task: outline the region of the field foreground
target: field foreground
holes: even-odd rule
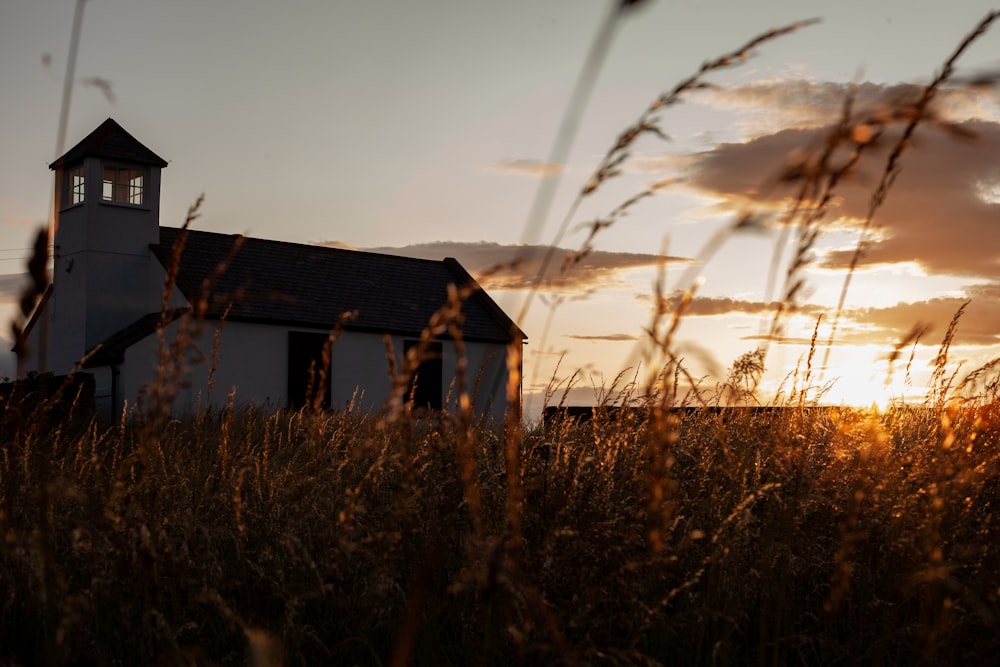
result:
[[[967,407],[899,408],[880,414],[840,409],[794,408],[764,411],[616,411],[583,422],[557,421],[525,433],[470,424],[456,415],[432,424],[405,419],[390,424],[359,414],[270,413],[232,409],[182,422],[148,419],[103,428],[87,420],[54,422],[43,407],[27,415],[5,405],[0,472],[0,661],[4,664],[499,664],[992,664],[1000,652],[1000,528],[993,512],[1000,504],[1000,404],[994,401]]]

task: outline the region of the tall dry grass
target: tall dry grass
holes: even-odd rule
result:
[[[899,407],[883,414],[812,406],[765,410],[689,410],[670,413],[668,429],[648,406],[600,411],[587,423],[557,419],[525,434],[519,470],[518,542],[513,550],[508,464],[501,430],[474,427],[472,447],[457,418],[419,429],[405,420],[386,425],[370,415],[305,411],[274,414],[235,406],[163,425],[151,432],[130,421],[105,430],[88,421],[48,424],[43,413],[8,427],[0,467],[0,616],[0,651],[8,664],[240,664],[256,650],[282,656],[278,664],[425,664],[789,664],[989,663],[1000,646],[1000,527],[993,516],[1000,500],[999,411],[995,400],[941,408]]]
[[[615,664],[991,664],[1000,650],[1000,527],[994,517],[1000,498],[1000,376],[994,363],[959,380],[947,354],[961,313],[949,325],[924,405],[896,405],[883,413],[821,406],[812,367],[817,337],[805,369],[791,377],[792,398],[783,405],[723,410],[734,394],[749,404],[766,354],[754,352],[736,361],[722,394],[680,392],[684,373],[671,342],[689,294],[677,302],[658,298],[649,337],[662,362],[649,382],[623,375],[605,389],[587,420],[559,414],[528,430],[512,419],[502,426],[480,423],[462,400],[437,420],[416,419],[400,400],[420,355],[405,359],[384,413],[263,410],[233,403],[179,420],[169,417],[170,383],[176,368],[167,364],[145,412],[102,426],[82,410],[54,416],[55,400],[0,404],[0,659],[6,664]],[[460,344],[460,301],[469,294],[457,287],[421,340],[449,333]],[[824,198],[841,176],[817,168],[802,201]],[[821,221],[795,212],[787,227],[811,244]],[[793,263],[782,303],[794,306],[800,267]],[[598,173],[610,178],[618,159],[615,147]],[[858,128],[846,105],[844,128]]]

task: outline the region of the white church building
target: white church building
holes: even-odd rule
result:
[[[110,118],[49,166],[55,171],[56,225],[52,282],[25,327],[26,351],[18,356],[17,371],[21,379],[33,371],[62,375],[81,370],[94,374],[97,414],[110,419],[142,401],[165,367],[178,369],[171,376],[174,414],[226,404],[231,392],[235,401],[279,408],[303,406],[313,390],[324,407],[378,411],[393,387],[387,348],[393,350],[397,369],[438,310],[448,302],[449,286],[475,286],[473,279],[455,259],[427,260],[159,226],[161,171],[168,164]],[[461,305],[460,347],[446,331],[433,337],[405,398],[416,408],[441,409],[457,400],[455,382],[462,357],[472,402],[478,415],[500,420],[509,408],[519,409],[520,385],[508,392],[508,347],[518,362],[525,335],[485,292],[477,288]],[[174,288],[163,303],[168,274]]]

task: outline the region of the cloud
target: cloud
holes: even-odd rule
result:
[[[991,300],[1000,303],[1000,282],[991,282],[989,283],[966,286],[963,291],[968,295],[970,299],[977,300]]]
[[[915,302],[901,302],[888,307],[851,309],[844,312],[834,344],[839,345],[884,345],[887,349],[899,343],[915,330],[925,329],[918,344],[936,347],[941,343],[951,321],[964,303],[969,302],[957,324],[953,344],[968,346],[995,346],[1000,344],[1000,332],[996,327],[997,315],[1000,311],[1000,294],[991,298],[975,297],[971,299],[964,297],[937,297]],[[762,334],[746,336],[743,340],[769,340],[782,344],[809,345],[812,341],[807,337]],[[817,340],[819,344],[825,344],[828,334],[821,330]],[[823,321],[824,325],[830,324],[831,312],[827,312]],[[987,291],[998,291],[995,286],[987,286]]]
[[[361,250],[357,247],[343,242],[334,240],[332,241],[324,241],[317,244],[323,246],[337,249],[350,250]]]
[[[551,163],[546,163],[541,161],[528,159],[516,159],[512,160],[505,160],[492,166],[493,170],[505,173],[532,176],[548,175],[558,173],[564,169],[564,165]]]
[[[684,155],[665,154],[661,155],[641,155],[636,157],[631,166],[631,168],[640,173],[682,172],[693,166],[697,165],[698,157],[695,155]]]
[[[781,129],[795,128],[800,129],[817,128],[838,122],[848,93],[854,94],[853,110],[857,117],[870,116],[882,109],[913,102],[921,95],[922,87],[914,84],[883,85],[865,82],[853,86],[843,83],[796,80],[767,80],[706,92],[699,98],[699,102],[713,107],[744,112],[767,112],[753,114],[753,119],[744,126],[752,136],[773,133]],[[952,122],[966,121],[994,116],[1000,106],[1000,91],[981,87],[943,88],[935,97],[932,108],[935,113]]]
[[[696,297],[691,300],[684,312],[684,317],[707,317],[736,314],[756,315],[774,313],[781,303],[777,301],[766,302],[736,299],[725,297]],[[794,313],[814,316],[823,311],[821,307],[809,305],[802,305],[795,309]],[[649,301],[654,297],[650,295],[642,294],[635,297],[641,301]],[[679,298],[679,293],[668,297],[673,300]],[[674,306],[668,306],[671,311]]]
[[[607,341],[616,342],[625,341],[630,342],[640,340],[637,335],[621,333],[612,333],[614,334],[595,335],[569,334],[563,336],[575,340],[594,341]]]
[[[528,289],[533,285],[550,247],[538,245],[507,245],[489,242],[449,242],[445,241],[397,247],[364,248],[365,251],[437,260],[447,257],[456,258],[487,290],[511,290]],[[596,290],[626,285],[619,273],[632,269],[656,266],[660,259],[656,254],[593,251],[565,271],[560,270],[562,262],[575,251],[557,247],[553,252],[546,276],[539,287],[549,290]],[[677,257],[667,257],[668,262],[685,262],[690,260]],[[335,242],[320,245],[334,245]]]
[[[847,331],[842,342],[874,342],[895,344],[917,325],[928,325],[928,332],[920,342],[927,345],[937,345],[942,341],[949,324],[960,308],[969,299],[960,297],[940,297],[917,302],[901,303],[888,307],[851,310],[847,316],[852,323],[864,325],[866,330]],[[987,346],[1000,344],[1000,330],[996,327],[1000,310],[1000,295],[992,298],[973,297],[958,323],[953,343],[957,345]],[[987,291],[997,291],[997,286],[990,286]]]
[[[935,346],[940,343],[952,319],[964,303],[971,300],[958,323],[954,345],[993,346],[1000,344],[1000,330],[996,327],[1000,310],[1000,283],[987,283],[969,286],[965,290],[968,296],[937,297],[915,302],[901,302],[889,307],[849,309],[844,311],[835,344],[848,345],[876,344],[890,346],[895,345],[916,327],[927,327],[920,344]],[[737,314],[754,315],[767,315],[774,312],[778,304],[718,297],[694,298],[685,312],[685,317],[720,317]],[[755,341],[771,341],[779,344],[810,345],[810,337],[764,334],[744,335],[740,340]],[[815,319],[820,313],[824,315],[823,324],[828,326],[833,315],[831,310],[815,305],[804,305],[795,309],[794,314]],[[827,334],[821,332],[817,341],[825,343]],[[649,300],[649,295],[638,295],[639,300]]]
[[[549,357],[558,358],[566,355],[570,351],[567,349],[549,349],[545,350],[539,349],[527,349],[527,354],[532,357]]]
[[[747,314],[754,315],[773,312],[779,307],[779,302],[770,302],[750,301],[721,297],[695,297],[690,303],[684,314],[691,316],[712,316],[726,314]]]
[[[874,220],[879,236],[861,259],[860,266],[917,261],[927,273],[993,278],[1000,270],[1000,236],[995,229],[1000,216],[1000,203],[983,194],[1000,182],[1000,123],[984,121],[964,121],[957,128],[977,138],[965,141],[931,127],[919,128],[901,162],[902,170]],[[811,153],[822,145],[822,130],[787,129],[739,144],[723,144],[699,156],[690,183],[705,193],[728,200],[733,208],[775,206],[791,195],[792,189],[775,187],[775,177],[797,151]],[[866,216],[871,194],[884,168],[891,137],[858,164],[858,169],[840,186],[829,219],[861,220]],[[848,267],[854,250],[845,248],[822,256],[821,266],[837,270]],[[761,174],[771,174],[771,180],[761,179]]]
[[[741,336],[740,340],[751,341],[769,341],[777,344],[790,345],[801,345],[810,346],[813,339],[804,337],[795,337],[771,334],[758,334],[756,335]],[[816,343],[821,344],[826,341],[818,338]]]

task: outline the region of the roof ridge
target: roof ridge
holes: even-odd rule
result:
[[[205,317],[220,317],[224,311],[228,320],[282,323],[328,328],[340,321],[344,312],[356,311],[360,314],[343,328],[418,336],[441,308],[447,304],[449,283],[460,287],[473,280],[455,259],[434,260],[214,232],[188,229],[175,284],[189,301],[204,299],[206,285],[210,290]],[[523,335],[487,293],[478,290],[463,308],[463,333],[468,340],[504,342]],[[151,245],[152,252],[165,268],[172,260],[172,249],[182,237],[182,228],[162,227],[160,242]]]
[[[313,249],[324,251],[369,255],[381,257],[389,257],[413,262],[430,263],[437,265],[445,264],[445,258],[438,260],[360,249],[341,248],[311,243],[305,243],[285,240],[265,238],[236,233],[227,233],[192,229],[188,228],[186,233],[214,236],[224,238],[231,238],[242,237],[247,241],[269,243]],[[179,233],[184,230],[178,227],[161,226],[161,229],[171,230]]]

